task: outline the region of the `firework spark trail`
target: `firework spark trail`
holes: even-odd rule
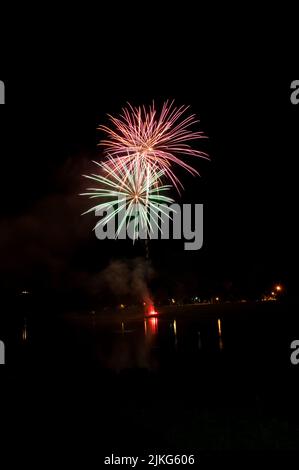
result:
[[[192,156],[209,159],[207,154],[191,147],[188,142],[204,138],[202,131],[194,131],[189,128],[198,122],[193,114],[185,116],[185,112],[190,108],[186,106],[175,107],[174,102],[165,102],[159,116],[153,104],[149,107],[134,107],[129,104],[127,108],[123,108],[122,113],[119,117],[109,116],[112,127],[102,125],[98,128],[106,133],[107,137],[98,144],[103,146],[106,154],[117,159],[109,158],[109,162],[113,169],[124,166],[129,170],[134,168],[135,160],[141,160],[147,164],[159,168],[178,190],[182,185],[172,168],[172,164],[176,164],[194,175],[199,175],[198,171],[184,161],[181,157]]]
[[[87,210],[84,214],[94,211],[101,210],[107,211],[107,215],[100,220],[96,226],[107,224],[111,219],[116,217],[120,213],[121,217],[115,237],[117,237],[124,225],[128,226],[131,218],[134,218],[134,224],[133,231],[134,241],[138,236],[140,226],[150,235],[153,231],[153,225],[154,223],[161,232],[161,228],[152,214],[161,220],[160,212],[170,218],[169,212],[162,208],[161,204],[173,203],[173,199],[159,193],[169,190],[170,185],[162,185],[160,182],[163,175],[163,170],[159,169],[155,166],[147,164],[142,160],[135,160],[134,166],[117,165],[112,157],[108,157],[107,161],[101,163],[95,162],[101,169],[101,174],[83,175],[87,178],[99,183],[101,187],[95,187],[87,188],[88,192],[81,194],[93,198],[98,198],[106,200]]]

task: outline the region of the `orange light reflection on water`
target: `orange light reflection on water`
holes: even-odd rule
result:
[[[149,321],[150,330],[152,334],[156,334],[157,333],[158,325],[158,319],[156,318],[150,318]]]
[[[152,318],[148,318],[144,319],[144,330],[145,336],[150,336],[150,337],[156,334],[157,334],[158,328],[158,318],[156,317],[150,317]]]

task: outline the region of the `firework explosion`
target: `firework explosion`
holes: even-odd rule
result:
[[[129,169],[134,168],[136,160],[140,160],[149,165],[163,171],[164,174],[178,190],[182,185],[172,169],[174,163],[194,175],[198,175],[197,171],[181,158],[192,156],[208,159],[207,155],[203,152],[193,149],[188,142],[203,138],[203,133],[199,131],[194,131],[189,128],[198,122],[193,115],[186,115],[189,106],[176,107],[173,102],[165,102],[159,115],[153,105],[148,107],[134,107],[129,104],[127,108],[123,108],[122,113],[119,117],[109,116],[112,127],[102,125],[98,128],[106,133],[107,137],[98,144],[103,146],[105,153],[117,158],[116,162],[111,160],[112,165],[125,166]]]
[[[115,236],[117,237],[124,225],[127,225],[133,218],[133,240],[137,239],[141,229],[145,230],[146,234],[150,237],[153,230],[153,223],[161,231],[158,221],[161,217],[160,212],[170,218],[169,211],[163,210],[163,204],[173,202],[173,199],[161,194],[169,189],[171,185],[161,185],[160,182],[164,172],[152,165],[146,164],[141,160],[136,160],[133,166],[117,165],[116,160],[109,157],[107,161],[100,163],[94,162],[101,168],[101,175],[83,175],[87,178],[95,181],[100,184],[100,187],[94,188],[87,188],[88,192],[81,194],[94,198],[106,199],[104,201],[89,209],[86,213],[98,210],[105,210],[108,214],[95,226],[107,224],[112,218],[116,218],[117,214],[121,216],[119,222],[117,231]]]
[[[198,175],[198,171],[185,162],[182,158],[190,156],[208,159],[207,155],[203,152],[193,149],[188,142],[203,138],[202,132],[189,129],[197,122],[194,115],[186,115],[189,106],[176,107],[173,102],[166,101],[163,106],[159,114],[153,105],[148,107],[134,107],[129,104],[118,117],[109,116],[112,127],[102,126],[98,128],[106,133],[107,138],[99,143],[104,147],[106,158],[102,163],[94,162],[100,167],[100,174],[93,174],[89,176],[84,176],[99,183],[99,187],[89,188],[82,194],[94,198],[98,198],[104,201],[91,208],[84,213],[100,210],[107,210],[107,215],[95,226],[104,225],[117,216],[119,220],[118,228],[115,236],[117,237],[123,227],[128,225],[133,219],[133,239],[138,238],[141,229],[145,229],[150,238],[154,223],[161,230],[156,219],[161,219],[159,211],[170,218],[170,210],[163,210],[163,206],[174,201],[170,198],[162,194],[173,186],[178,190],[182,185],[172,168],[176,164],[194,175]],[[170,180],[171,185],[163,185],[162,178]]]
[[[193,175],[198,175],[198,171],[184,161],[184,157],[198,157],[208,159],[206,153],[193,149],[188,142],[203,138],[202,132],[189,129],[197,122],[194,115],[186,115],[187,106],[176,107],[173,102],[165,102],[159,115],[153,105],[149,107],[134,107],[130,105],[122,110],[122,114],[118,117],[109,116],[112,127],[102,126],[98,128],[105,132],[107,137],[99,143],[104,149],[106,159],[100,163],[95,162],[99,168],[99,174],[83,175],[87,178],[98,183],[98,187],[89,187],[84,195],[101,200],[98,204],[84,213],[106,211],[106,215],[98,222],[96,226],[108,224],[110,220],[118,218],[118,227],[115,235],[116,239],[123,228],[133,228],[133,241],[140,237],[141,231],[146,234],[146,238],[150,238],[154,228],[153,223],[161,231],[159,224],[162,212],[169,219],[171,211],[167,205],[174,201],[165,194],[173,185],[179,193],[183,186],[172,168],[176,165],[186,170]],[[144,303],[150,316],[158,314],[150,300]],[[170,180],[170,185],[163,184],[162,179]]]

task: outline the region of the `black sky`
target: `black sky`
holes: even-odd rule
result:
[[[116,58],[111,65],[104,60],[88,66],[79,63],[71,68],[46,68],[10,69],[3,75],[6,85],[7,104],[0,108],[2,180],[1,189],[2,211],[1,222],[2,284],[9,287],[26,285],[56,288],[73,288],[83,277],[99,273],[110,260],[142,254],[142,248],[132,246],[125,242],[97,241],[91,230],[95,221],[79,216],[90,203],[77,195],[86,185],[80,174],[93,170],[91,160],[101,155],[96,145],[101,136],[96,130],[97,124],[105,121],[107,113],[117,113],[127,101],[135,105],[174,98],[178,104],[188,104],[199,117],[201,128],[209,138],[203,145],[212,158],[209,163],[198,161],[197,166],[203,177],[195,179],[184,173],[183,178],[186,189],[183,202],[204,202],[204,247],[198,252],[185,252],[180,242],[151,242],[150,251],[158,282],[170,291],[185,282],[194,291],[202,286],[212,290],[224,285],[235,285],[246,293],[258,291],[276,281],[282,281],[294,288],[296,281],[297,172],[299,107],[290,103],[290,82],[298,77],[286,63],[275,59],[269,64],[268,57],[256,54],[241,56],[237,51],[229,57],[210,56],[208,61],[199,54],[160,57],[156,63],[153,55],[146,63],[140,59],[123,63],[123,54],[119,50],[119,66]]]

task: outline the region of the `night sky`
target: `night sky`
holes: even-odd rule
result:
[[[79,216],[89,205],[90,201],[77,195],[87,186],[81,175],[95,170],[91,160],[101,158],[101,150],[96,146],[102,135],[96,128],[98,124],[107,122],[106,113],[118,113],[127,101],[135,105],[150,104],[153,98],[158,105],[167,99],[175,99],[177,104],[188,104],[200,120],[200,128],[209,139],[198,143],[199,148],[209,152],[211,162],[193,161],[202,178],[195,178],[182,172],[182,180],[186,189],[180,202],[204,203],[204,246],[200,251],[185,252],[181,241],[154,241],[150,243],[150,255],[155,273],[152,283],[155,291],[173,295],[179,291],[186,295],[196,294],[209,295],[217,292],[236,293],[240,296],[258,296],[274,282],[283,282],[291,294],[296,288],[297,177],[299,107],[290,103],[290,83],[298,77],[278,59],[269,64],[263,55],[249,54],[240,58],[237,52],[230,56],[210,56],[208,61],[199,54],[160,57],[158,62],[151,55],[146,63],[139,59],[128,64],[120,51],[111,64],[103,60],[87,65],[79,62],[71,68],[21,67],[16,74],[11,68],[2,78],[6,85],[6,105],[0,108],[2,173],[1,192],[2,207],[0,240],[1,246],[1,289],[30,289],[34,291],[49,289],[54,292],[72,292],[78,289],[92,293],[96,293],[100,272],[114,259],[130,259],[144,254],[143,247],[126,241],[98,241],[93,232],[94,216]]]

